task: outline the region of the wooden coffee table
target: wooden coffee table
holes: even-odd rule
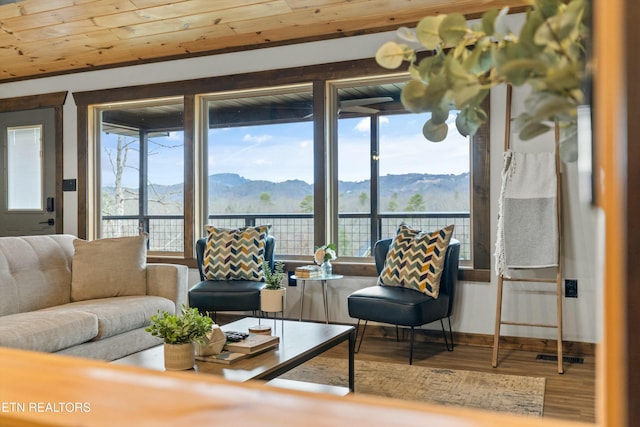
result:
[[[348,373],[349,391],[354,392],[354,360],[355,328],[351,326],[282,320],[277,320],[273,328],[273,319],[261,319],[249,317],[221,326],[224,331],[248,331],[248,328],[262,323],[271,325],[273,334],[280,337],[280,342],[278,346],[272,349],[229,364],[222,364],[211,362],[196,361],[195,372],[220,375],[229,380],[241,382],[253,379],[268,380],[274,379],[288,371],[317,356],[329,349],[343,342],[348,341],[349,369]],[[128,356],[113,362],[114,364],[138,366],[158,370],[164,370],[163,346],[161,345]]]

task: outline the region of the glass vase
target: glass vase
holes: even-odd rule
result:
[[[324,276],[328,276],[332,275],[332,265],[330,261],[331,260],[327,260],[322,263],[321,266],[322,275]]]

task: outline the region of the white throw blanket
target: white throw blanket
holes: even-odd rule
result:
[[[502,175],[502,186],[499,201],[498,234],[496,244],[496,271],[498,275],[505,274],[506,269],[523,268],[527,269],[553,267],[558,265],[558,244],[557,187],[555,157],[554,152],[534,153],[527,153],[507,151],[504,156],[504,165]]]

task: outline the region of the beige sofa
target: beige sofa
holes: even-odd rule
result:
[[[160,339],[152,336],[143,329],[149,324],[149,317],[160,310],[173,312],[187,302],[187,266],[167,264],[146,264],[146,236],[96,240],[89,242],[70,235],[49,235],[22,237],[0,237],[0,346],[71,355],[104,360],[113,360],[161,343]]]

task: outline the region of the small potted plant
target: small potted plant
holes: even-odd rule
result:
[[[165,369],[170,370],[181,370],[192,369],[195,362],[194,343],[204,343],[206,335],[213,329],[213,321],[210,317],[200,314],[197,308],[189,308],[183,305],[179,313],[173,314],[163,311],[151,316],[150,320],[150,324],[145,330],[154,336],[162,338],[164,342],[164,353]]]
[[[263,262],[263,268],[266,286],[261,291],[261,310],[265,312],[278,312],[283,311],[285,289],[282,285],[282,282],[285,276],[284,265],[281,261],[276,261],[272,272],[267,261]]]

